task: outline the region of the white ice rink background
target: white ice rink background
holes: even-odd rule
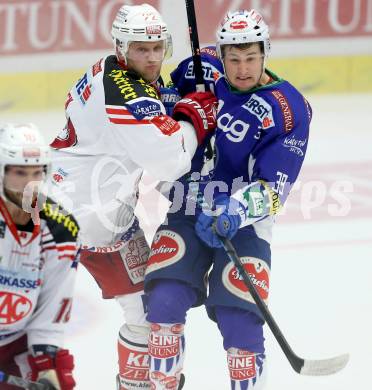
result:
[[[267,390],[367,390],[372,388],[371,366],[372,362],[372,122],[372,95],[347,95],[308,96],[314,112],[308,151],[298,184],[288,200],[288,206],[283,216],[279,217],[274,232],[269,308],[295,352],[302,357],[312,359],[325,358],[347,352],[351,355],[349,365],[338,374],[327,377],[305,377],[294,373],[268,328],[266,329],[268,368]],[[118,329],[123,322],[121,311],[114,301],[100,299],[100,292],[93,279],[81,266],[78,272],[75,303],[66,341],[75,356],[77,390],[114,390],[117,367],[116,342]],[[187,353],[185,367],[186,381],[185,390],[229,390],[229,383],[222,341],[217,328],[208,318],[203,308],[191,309],[186,327]],[[64,125],[63,111],[9,114],[0,114],[0,121],[29,121],[37,123],[50,141]],[[138,208],[150,240],[158,212],[153,212],[157,206],[151,194],[147,193],[143,200],[152,211],[151,217]]]

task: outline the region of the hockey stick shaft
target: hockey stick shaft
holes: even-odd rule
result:
[[[2,371],[0,371],[0,383],[4,383],[22,388],[32,390],[55,390],[55,388],[49,384],[31,381],[20,377],[8,374]]]
[[[252,281],[250,276],[245,269],[234,247],[229,239],[219,236],[220,239],[229,258],[234,264],[238,271],[261,313],[292,367],[297,373],[305,375],[312,375],[316,376],[323,375],[328,375],[336,372],[342,369],[347,363],[349,359],[349,355],[342,355],[334,358],[321,360],[306,360],[296,355],[290,346],[273,317],[268,308],[257,291]]]
[[[262,315],[289,361],[296,372],[300,372],[301,369],[304,363],[304,359],[297,358],[270,312],[267,306],[263,301],[256,289],[249,275],[245,269],[231,241],[221,236],[220,239],[228,256],[238,270],[240,275],[254,300]]]
[[[194,0],[185,0],[187,15],[189,32],[190,38],[191,48],[193,59],[195,77],[196,85],[196,91],[205,91],[203,71],[200,50],[198,33],[196,20],[196,16],[194,4]]]

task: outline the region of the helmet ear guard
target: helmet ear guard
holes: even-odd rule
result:
[[[270,44],[269,29],[267,25],[260,14],[253,9],[249,11],[245,10],[232,12],[229,12],[225,17],[216,33],[217,40],[216,45],[218,55],[222,60],[222,52],[221,47],[224,45],[235,45],[249,43],[263,42],[264,54],[267,57],[270,51]]]
[[[173,50],[172,39],[166,24],[157,10],[148,4],[141,4],[143,5],[133,6],[125,5],[120,8],[113,23],[111,33],[116,53],[119,58],[127,62],[127,51],[131,42],[152,42],[165,41],[164,59],[169,59],[172,55]]]

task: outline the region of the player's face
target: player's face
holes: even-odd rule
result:
[[[240,49],[233,46],[234,45],[229,45],[224,48],[224,66],[226,75],[231,85],[237,89],[243,91],[248,90],[254,87],[258,84],[263,73],[263,67],[264,57],[261,52],[259,44],[257,43],[246,49]]]
[[[20,166],[12,165],[7,167],[4,176],[4,190],[8,198],[17,204],[22,204],[23,192],[27,184],[33,181],[39,181],[43,180],[44,176],[44,166]]]
[[[128,49],[126,57],[127,57],[127,68],[133,70],[137,73],[147,82],[152,82],[157,80],[160,74],[162,64],[165,54],[165,41],[160,41],[156,42],[131,42]]]

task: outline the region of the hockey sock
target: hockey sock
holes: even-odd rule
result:
[[[263,388],[264,379],[263,372],[264,374],[265,357],[264,350],[263,321],[254,313],[238,308],[223,306],[217,306],[214,310],[220,331],[223,337],[224,343],[224,347],[227,352],[227,362],[229,370],[232,390],[257,390]]]
[[[152,323],[149,340],[150,370],[150,374],[151,390],[177,390],[179,387],[184,358],[185,342],[183,332],[184,324]]]
[[[255,353],[235,348],[229,348],[227,351],[227,362],[230,375],[231,385],[231,390],[259,390],[263,389],[263,372],[265,359],[265,355],[262,353]]]
[[[149,361],[147,341],[148,341],[148,331],[146,328],[136,327],[137,332],[132,330],[125,324],[120,330],[118,344],[119,368],[119,373],[118,382],[120,382],[119,390],[150,389],[149,372]]]

